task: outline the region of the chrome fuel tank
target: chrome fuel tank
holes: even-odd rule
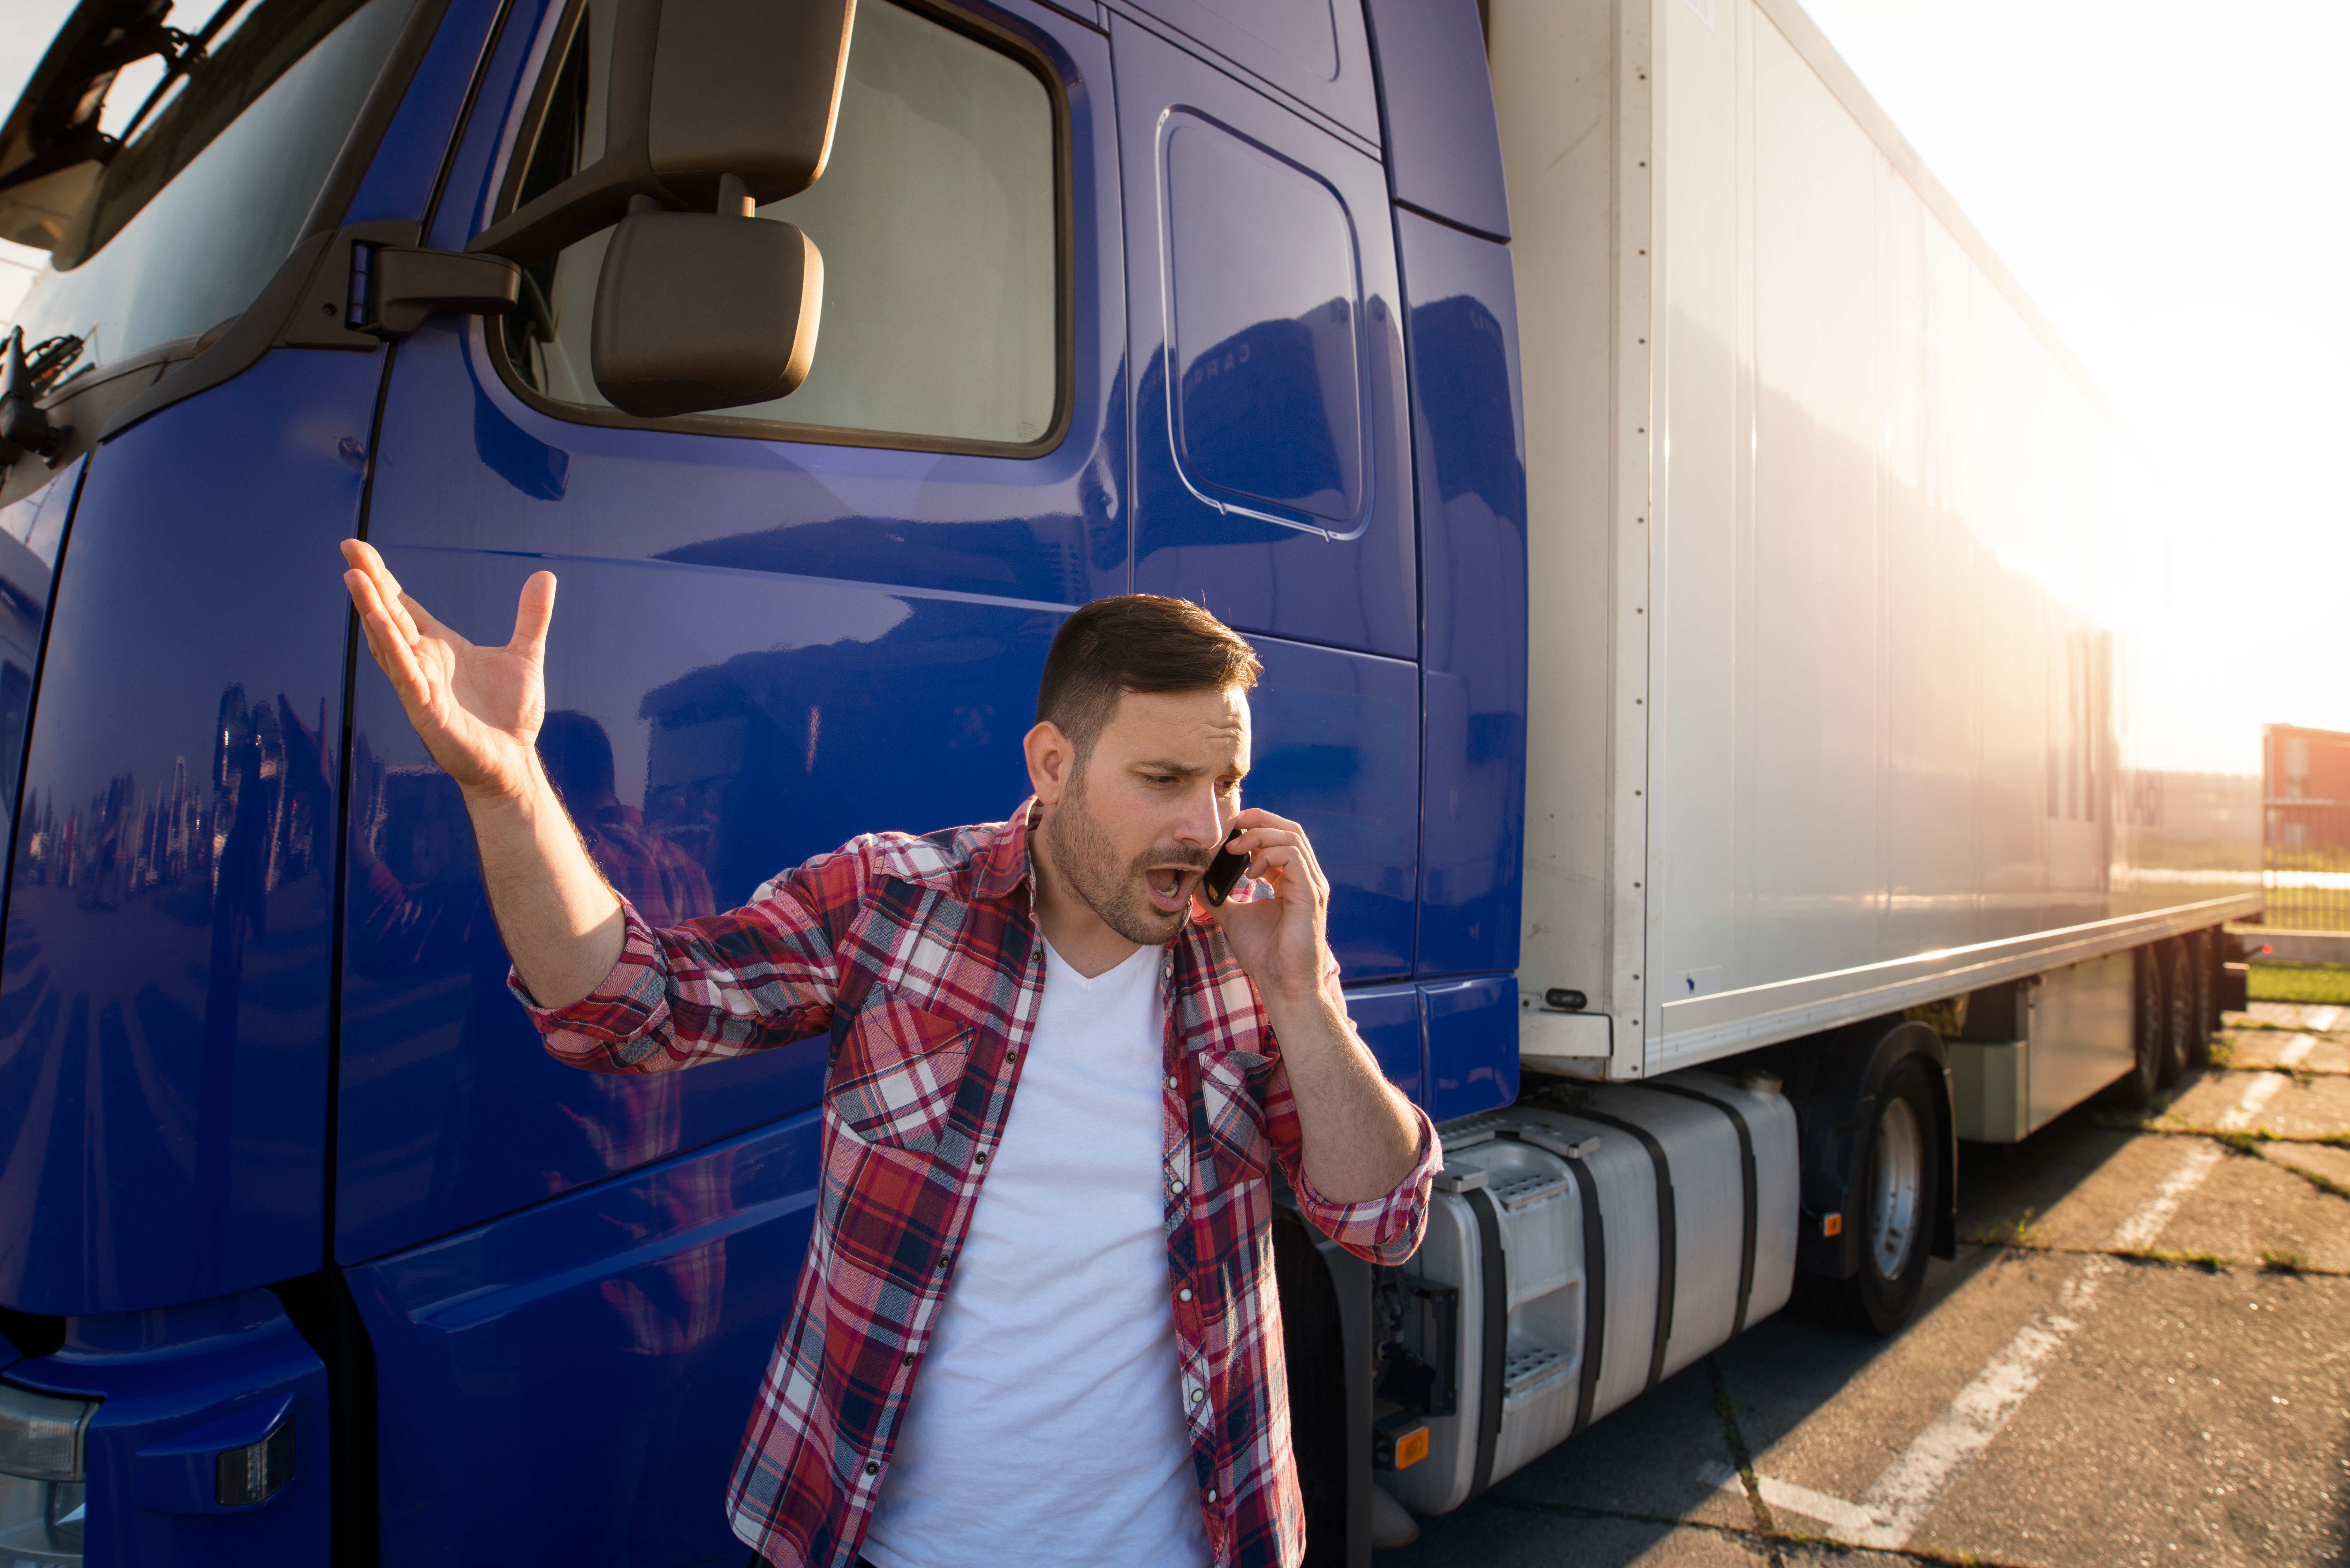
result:
[[[1450,1395],[1430,1416],[1426,1459],[1380,1479],[1400,1501],[1419,1514],[1444,1513],[1780,1308],[1791,1294],[1798,1209],[1796,1116],[1769,1075],[1686,1072],[1635,1086],[1559,1086],[1534,1091],[1511,1108],[1449,1124],[1427,1237],[1406,1278],[1418,1299],[1441,1305],[1409,1318],[1403,1348],[1440,1371],[1434,1386]]]

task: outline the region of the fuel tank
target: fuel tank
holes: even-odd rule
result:
[[[1389,1363],[1430,1372],[1426,1457],[1378,1479],[1406,1506],[1423,1516],[1447,1512],[1784,1305],[1791,1293],[1798,1210],[1796,1117],[1770,1075],[1686,1072],[1637,1085],[1565,1085],[1534,1089],[1510,1108],[1448,1124],[1426,1240],[1399,1285],[1404,1302]]]

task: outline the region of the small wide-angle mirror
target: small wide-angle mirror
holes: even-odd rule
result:
[[[823,257],[799,228],[787,223],[741,215],[646,210],[624,217],[613,235],[598,277],[590,354],[594,382],[613,406],[642,417],[660,417],[758,403],[787,396],[806,379],[814,357],[823,286]]]

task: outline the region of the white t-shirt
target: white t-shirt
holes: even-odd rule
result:
[[[1164,949],[1149,946],[1089,981],[1049,950],[1040,1009],[1015,1096],[902,1421],[863,1552],[879,1568],[957,1568],[1000,1562],[1029,1568],[1200,1568],[1210,1561],[1181,1397],[1163,1217],[1162,1012],[1159,987]]]

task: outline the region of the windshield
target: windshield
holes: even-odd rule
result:
[[[244,310],[288,254],[412,0],[199,0],[172,8],[166,21],[191,34],[209,33],[207,51],[177,74],[151,57],[117,72],[108,88],[104,125],[116,135],[128,131],[70,219],[17,314],[28,346],[52,337],[82,339],[72,371],[128,357],[171,339],[200,334]]]

